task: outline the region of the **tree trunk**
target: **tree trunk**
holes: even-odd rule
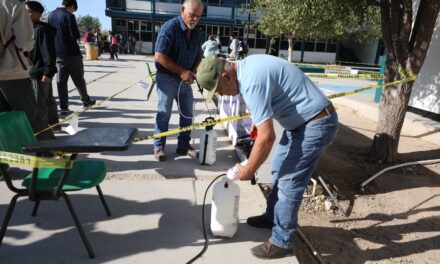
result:
[[[385,74],[385,82],[390,82],[404,79],[408,77],[406,73],[418,74],[424,62],[430,43],[440,8],[440,0],[420,0],[416,20],[412,28],[412,0],[381,0],[381,23],[383,40],[386,48],[387,62]],[[372,145],[370,149],[370,158],[383,162],[393,162],[397,160],[397,153],[400,135],[413,85],[414,81],[410,81],[396,86],[385,87],[382,92],[382,97],[379,109],[379,119]]]
[[[372,146],[371,145],[370,157],[376,160],[384,162],[393,162],[397,160],[397,151],[399,143],[400,135],[403,124],[410,95],[412,88],[413,82],[394,86],[383,88],[382,97],[379,108],[379,118]]]
[[[288,38],[288,56],[287,58],[288,62],[292,62],[293,50],[293,46],[295,42],[294,43],[292,35],[289,35]]]

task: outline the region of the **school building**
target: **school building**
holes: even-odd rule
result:
[[[106,15],[112,18],[112,31],[121,32],[126,36],[130,33],[134,34],[137,40],[136,49],[138,53],[153,54],[155,41],[161,25],[170,18],[180,15],[183,0],[106,0]],[[249,47],[249,54],[268,53],[271,39],[255,29],[247,27],[248,23],[257,20],[244,7],[250,0],[202,0],[204,7],[203,15],[199,24],[199,29],[206,34],[206,38],[210,35],[219,35],[223,46],[222,50],[226,51],[229,44],[229,36],[234,33],[242,40],[246,40]],[[367,64],[378,65],[380,56],[384,53],[384,48],[380,41],[364,44],[349,42],[341,42],[335,39],[308,39],[297,41],[294,46],[293,61],[299,61],[309,63],[332,63],[336,61],[361,62]],[[440,100],[438,74],[440,53],[436,52],[440,43],[439,38],[433,38],[425,63],[414,86],[409,105],[414,108],[433,114],[436,119],[440,118]],[[273,46],[276,51],[275,55],[282,57],[287,57],[288,42],[284,39],[277,39]],[[434,35],[438,35],[440,21],[438,19]],[[414,3],[418,4],[419,0]]]
[[[180,15],[183,0],[154,0],[150,1],[140,0],[106,0],[106,15],[112,18],[112,30],[116,32],[122,32],[126,35],[133,33],[138,41],[136,48],[139,53],[152,54],[154,50],[155,41],[161,25],[170,18]],[[242,40],[247,42],[249,49],[249,54],[267,53],[270,45],[270,39],[256,29],[250,28],[246,25],[257,19],[244,8],[249,0],[201,0],[204,4],[204,9],[203,14],[198,26],[200,30],[206,34],[206,38],[210,35],[219,35],[225,52],[229,44],[229,36],[235,34]],[[327,63],[335,61],[342,46],[336,39],[309,39],[307,40],[299,40],[294,44],[293,61]],[[277,39],[273,47],[277,55],[287,57],[288,42],[284,39]]]

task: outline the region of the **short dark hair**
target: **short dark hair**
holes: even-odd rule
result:
[[[78,5],[76,0],[63,0],[62,5],[68,7],[68,6],[72,6],[73,4],[75,11],[78,9]]]
[[[31,10],[39,13],[42,14],[44,13],[44,9],[43,5],[39,2],[35,1],[27,1],[26,0],[25,5],[27,5],[30,10],[31,8]]]

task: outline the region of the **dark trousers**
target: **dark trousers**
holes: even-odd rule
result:
[[[16,80],[0,80],[0,112],[13,111],[24,111],[31,125],[33,131],[37,132],[43,129],[44,125],[38,122],[37,115],[37,103],[35,95],[32,84],[30,79],[20,79]]]
[[[103,41],[97,41],[98,53],[98,57],[100,57],[101,56],[102,42]]]
[[[58,123],[57,106],[55,99],[53,96],[51,82],[44,83],[39,80],[33,79],[32,80],[33,87],[36,94],[37,102],[37,121],[42,124],[45,128],[51,125]],[[55,138],[51,129],[38,134],[37,137],[40,139],[51,139]]]
[[[118,49],[118,45],[116,44],[111,44],[110,47],[110,58],[112,59],[116,59],[114,58],[118,59],[118,54],[117,56]]]
[[[76,87],[79,93],[81,101],[84,103],[89,102],[90,98],[87,92],[86,83],[84,77],[84,68],[82,58],[81,56],[67,56],[63,57],[57,57],[56,62],[58,71],[57,76],[57,86],[60,105],[60,109],[68,109],[68,87],[67,85],[69,76],[71,76],[72,80]]]

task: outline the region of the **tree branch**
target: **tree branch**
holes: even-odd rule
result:
[[[390,24],[390,6],[389,1],[382,0],[380,4],[381,4],[381,20],[382,36],[384,43],[385,48],[389,51],[392,51],[392,45]]]
[[[419,5],[415,22],[409,45],[411,52],[410,59],[411,69],[413,73],[417,74],[422,66],[426,56],[431,40],[436,23],[437,18],[439,14],[440,8],[440,0],[421,0]]]
[[[403,54],[403,59],[405,60],[408,58],[410,50],[409,47],[409,43],[412,26],[412,0],[404,0],[403,5],[403,9],[401,23],[401,28],[399,36],[399,42],[401,46]]]
[[[399,37],[401,30],[401,21],[402,13],[401,6],[402,0],[392,0],[391,3],[390,17],[391,27],[391,38],[393,47],[393,51],[396,58],[396,62],[400,64],[402,62],[403,56],[402,48],[399,41]]]

